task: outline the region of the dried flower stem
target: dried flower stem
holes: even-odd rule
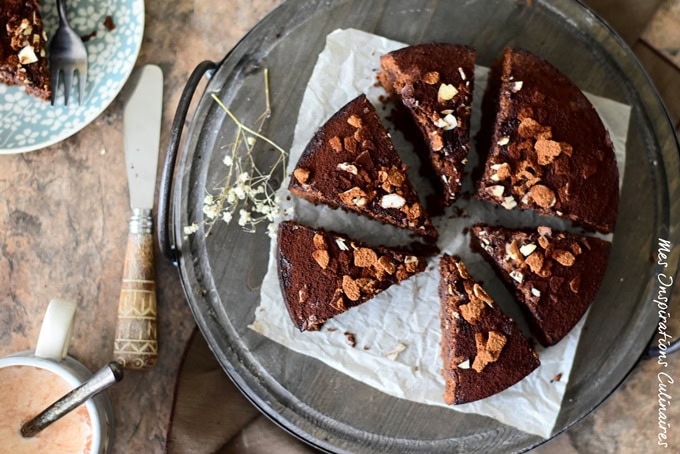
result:
[[[227,114],[237,127],[236,136],[234,142],[226,146],[229,150],[222,161],[229,169],[225,178],[220,182],[221,188],[217,197],[207,193],[204,199],[203,212],[206,216],[205,223],[209,225],[207,235],[219,218],[228,224],[238,210],[239,216],[238,222],[247,232],[254,232],[257,224],[267,221],[272,222],[278,213],[278,201],[271,183],[274,171],[280,166],[282,170],[281,181],[285,179],[287,151],[261,133],[264,124],[271,114],[270,94],[268,72],[266,67],[264,71],[265,95],[265,110],[255,121],[254,127],[247,126],[223,103],[215,93],[210,94],[212,98]],[[258,168],[253,157],[253,152],[258,138],[273,147],[278,153],[278,157],[267,173]],[[198,225],[193,224],[184,228],[185,235],[198,231]],[[238,154],[242,147],[246,149],[244,153]],[[271,223],[268,230],[272,233]]]

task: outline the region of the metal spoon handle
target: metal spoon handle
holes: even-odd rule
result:
[[[95,395],[103,391],[123,378],[123,370],[119,363],[114,361],[108,364],[94,374],[91,378],[81,385],[68,393],[47,408],[37,416],[24,424],[21,429],[21,434],[25,437],[32,437],[82,404]]]

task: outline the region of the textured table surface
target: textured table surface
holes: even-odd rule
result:
[[[75,136],[55,146],[27,154],[0,157],[0,356],[33,347],[46,303],[55,296],[76,300],[79,306],[71,352],[93,370],[110,359],[127,230],[128,201],[122,142],[122,103],[116,100],[99,118]],[[182,369],[169,452],[275,452],[305,452],[309,450],[270,423],[236,391],[216,363],[199,335],[194,338]],[[169,127],[182,88],[195,64],[204,59],[220,59],[250,27],[278,4],[279,0],[178,0],[174,1],[146,0],[146,27],[142,49],[137,65],[152,63],[160,65],[165,75],[165,97],[161,147],[166,146]],[[131,373],[110,392],[115,409],[117,437],[114,452],[162,452],[166,444],[176,379],[180,371],[181,358],[194,326],[174,269],[158,257],[157,265],[160,347],[159,365],[147,372]],[[653,360],[639,364],[624,385],[590,416],[536,452],[654,452],[657,435],[657,375],[661,369]],[[664,97],[676,126],[680,123],[680,0],[587,0],[632,46]],[[680,357],[670,360],[669,374],[680,378]],[[680,433],[670,430],[670,446],[680,450]],[[671,406],[667,414],[672,421],[680,420],[680,406]],[[207,422],[195,423],[209,408],[212,413]]]

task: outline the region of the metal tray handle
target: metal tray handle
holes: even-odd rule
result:
[[[644,356],[646,358],[653,358],[657,357],[661,355],[661,351],[655,343],[656,337],[656,331],[654,336],[648,345],[647,350]],[[665,351],[665,354],[668,355],[680,350],[680,340],[673,340],[668,346]]]
[[[172,236],[172,230],[169,224],[170,218],[173,179],[181,137],[187,114],[196,89],[203,76],[211,77],[218,64],[212,61],[202,61],[194,70],[188,80],[181,95],[173,122],[167,147],[164,164],[162,170],[159,193],[157,224],[157,230],[158,240],[161,252],[166,259],[177,265],[177,249]]]

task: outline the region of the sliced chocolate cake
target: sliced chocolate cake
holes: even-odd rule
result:
[[[279,225],[277,258],[280,282],[286,305],[293,322],[301,331],[318,330],[327,320],[369,300],[387,288],[424,270],[426,266],[426,260],[406,252],[384,247],[372,247],[338,234],[308,227],[292,222],[283,222]]]
[[[379,221],[412,231],[422,237],[437,238],[437,233],[406,174],[406,167],[398,155],[373,106],[364,95],[360,95],[342,108],[319,129],[305,149],[296,166],[289,187],[294,194],[316,204],[320,203],[355,212]]]
[[[381,58],[382,70],[378,77],[385,90],[395,97],[409,110],[423,135],[428,149],[419,151],[424,159],[429,161],[440,190],[439,196],[442,206],[450,205],[456,200],[461,188],[461,183],[469,149],[469,136],[471,105],[474,82],[475,50],[461,45],[433,43],[411,46],[388,53]]]
[[[444,400],[449,404],[462,404],[485,398],[504,390],[521,380],[540,365],[538,357],[515,323],[500,310],[493,300],[475,280],[469,275],[465,266],[459,258],[446,255],[440,261],[441,279],[439,289],[441,304],[440,312],[442,331],[442,357],[444,365],[442,372],[446,385]]]
[[[542,214],[563,217],[583,226],[606,233],[612,232],[616,221],[619,197],[618,170],[613,147],[607,131],[595,109],[578,87],[550,63],[524,50],[508,48],[505,52],[503,58],[493,65],[483,103],[482,128],[478,137],[478,147],[483,163],[486,156],[484,171],[478,185],[478,198],[502,205],[506,209],[522,208],[534,210]]]
[[[0,9],[0,60],[0,82],[9,85],[23,85],[27,94],[31,94],[46,101],[50,98],[50,77],[46,51],[47,36],[43,30],[43,26],[39,11],[40,7],[38,0],[3,0]]]
[[[604,276],[610,249],[610,243],[601,239],[554,231],[548,227],[539,227],[535,230],[511,230],[501,227],[492,227],[484,225],[475,225],[472,229],[472,247],[479,250],[500,275],[519,301],[531,324],[532,331],[541,344],[548,346],[556,344],[576,325],[594,299]]]

